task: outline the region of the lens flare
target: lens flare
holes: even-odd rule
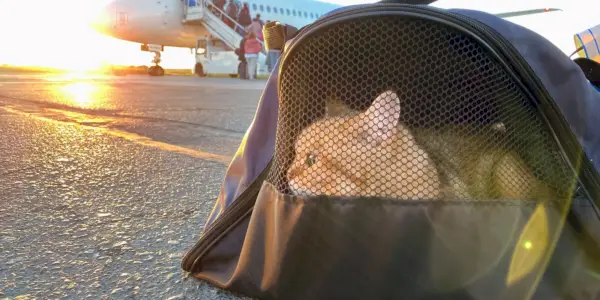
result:
[[[95,99],[94,96],[99,88],[97,85],[87,82],[76,82],[62,87],[62,91],[72,102],[75,106],[84,107],[89,107]]]

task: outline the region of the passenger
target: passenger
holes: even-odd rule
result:
[[[256,37],[262,41],[263,39],[262,30],[262,26],[255,18],[250,25],[251,26],[246,27],[246,32],[250,33],[250,32],[254,33]]]
[[[280,55],[280,50],[276,50],[272,49],[268,51],[267,58],[266,62],[269,74],[273,70],[275,65],[279,59]]]
[[[264,25],[264,22],[261,20],[260,15],[261,14],[256,14],[255,18],[252,20],[255,21],[259,22],[259,23],[261,27],[261,29]]]
[[[250,17],[250,14],[248,4],[247,2],[244,2],[241,10],[238,17],[238,23],[244,27],[244,28],[250,25],[252,21]]]
[[[216,6],[217,10],[215,10],[215,15],[222,18],[223,19],[222,15],[221,17],[221,12],[224,11],[224,7],[226,3],[226,0],[214,0],[214,5]]]
[[[240,62],[247,63],[246,59],[245,58],[245,54],[244,49],[247,36],[244,36],[240,42],[240,44],[238,50],[239,50],[237,54],[238,54],[238,58]]]
[[[226,23],[228,24],[230,28],[234,28],[235,26],[234,20],[238,19],[237,18],[238,12],[238,7],[234,0],[230,0],[227,7],[227,15],[230,17],[226,19]]]
[[[245,56],[247,63],[247,69],[248,79],[252,80],[255,79],[256,71],[257,67],[258,55],[262,50],[262,46],[259,42],[256,36],[253,32],[250,32],[247,37],[244,47]]]

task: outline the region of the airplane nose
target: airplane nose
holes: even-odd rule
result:
[[[115,33],[115,28],[116,0],[114,0],[109,3],[100,9],[90,24],[93,29],[102,34],[111,35]]]

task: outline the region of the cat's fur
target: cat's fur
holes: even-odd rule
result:
[[[402,199],[447,199],[451,198],[486,199],[528,199],[549,197],[549,189],[535,178],[530,170],[516,152],[494,144],[494,140],[500,139],[503,132],[501,125],[477,132],[467,126],[452,126],[441,129],[409,129],[399,121],[401,106],[397,95],[391,91],[386,91],[377,97],[367,110],[356,114],[330,117],[317,121],[302,131],[295,143],[295,158],[288,170],[287,177],[290,188],[294,194],[305,195],[366,196],[388,197]]]

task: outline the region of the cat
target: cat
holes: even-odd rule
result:
[[[402,199],[421,199],[425,200],[466,198],[471,199],[525,199],[550,197],[551,190],[538,180],[516,152],[505,147],[494,145],[493,141],[502,139],[504,128],[502,124],[496,124],[483,130],[475,130],[467,125],[452,125],[440,129],[422,128],[410,129],[400,122],[401,105],[397,94],[389,90],[379,95],[366,111],[349,114],[341,114],[316,121],[301,132],[294,145],[295,157],[287,173],[288,184],[293,194],[299,195],[362,196],[373,196]]]
[[[365,112],[351,116],[338,116],[317,121],[302,131],[295,143],[295,158],[287,173],[289,186],[294,194],[312,195],[321,194],[343,196],[376,196],[402,198],[434,199],[439,197],[440,189],[439,175],[433,162],[425,150],[419,146],[412,135],[405,133],[407,129],[399,122],[400,112],[399,100],[395,94],[385,93],[378,97]],[[387,187],[385,183],[402,182],[402,186],[393,184]]]

